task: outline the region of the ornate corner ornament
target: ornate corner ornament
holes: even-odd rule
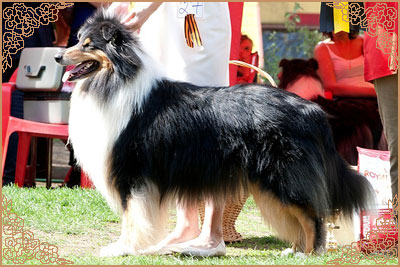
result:
[[[12,55],[17,53],[24,48],[24,37],[32,36],[35,30],[42,25],[46,25],[57,21],[59,10],[64,8],[71,7],[74,3],[43,3],[37,8],[28,7],[23,3],[14,3],[12,7],[7,7],[2,10],[4,22],[3,42],[2,59],[3,72],[12,66]]]
[[[36,238],[32,232],[24,230],[24,220],[12,212],[12,202],[3,195],[2,202],[2,222],[3,246],[2,253],[3,259],[11,261],[15,264],[24,264],[33,259],[39,260],[43,264],[61,264],[59,265],[73,264],[72,261],[59,257],[57,247],[46,242],[42,242]]]
[[[394,236],[398,234],[398,215],[399,211],[397,194],[394,199],[389,201],[387,211],[380,214],[376,220],[376,229],[369,231],[364,238],[357,242],[353,242],[349,245],[343,246],[341,250],[342,252],[341,257],[327,262],[326,264],[332,264],[336,265],[345,264],[359,264],[361,260],[371,260],[380,265],[386,264],[390,260],[398,259],[398,244]]]
[[[387,3],[376,3],[376,5],[365,9],[358,3],[353,3],[336,1],[332,3],[327,3],[327,5],[341,11],[343,21],[348,22],[353,25],[358,25],[362,28],[366,29],[365,33],[371,37],[376,37],[376,48],[382,51],[383,54],[389,55],[388,60],[388,66],[391,71],[395,72],[398,68],[398,33],[394,32],[396,26],[398,22],[398,10],[392,7],[388,7]]]

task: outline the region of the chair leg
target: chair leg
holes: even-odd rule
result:
[[[31,137],[29,134],[25,133],[19,132],[19,137],[18,148],[16,164],[15,177],[15,182],[19,187],[23,187],[24,185],[24,181],[26,170],[26,168],[28,157],[30,145]]]
[[[37,138],[32,136],[31,139],[30,149],[31,155],[30,157],[31,159],[29,164],[27,163],[25,176],[24,181],[24,186],[26,186],[31,187],[35,185],[36,174],[37,160]]]
[[[4,175],[4,171],[6,159],[7,154],[8,150],[8,145],[11,133],[7,132],[5,138],[4,144],[3,144],[2,161],[2,178]]]
[[[81,187],[84,188],[92,188],[93,186],[93,185],[86,173],[82,170],[81,171]]]
[[[52,174],[52,163],[53,145],[53,140],[52,138],[48,138],[47,140],[48,144],[48,151],[47,155],[48,155],[47,161],[48,159],[47,166],[47,170],[46,185],[47,189],[51,188]]]

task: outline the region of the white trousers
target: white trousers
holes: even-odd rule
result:
[[[139,34],[142,44],[147,51],[154,59],[160,63],[167,77],[176,80],[188,82],[202,86],[225,86],[229,85],[229,61],[231,41],[231,29],[229,9],[227,2],[202,2],[203,8],[202,17],[195,17],[203,44],[203,47],[196,46],[192,49],[186,44],[184,32],[184,17],[178,17],[178,2],[165,2],[158,8],[144,24]],[[143,3],[137,2],[137,9]]]

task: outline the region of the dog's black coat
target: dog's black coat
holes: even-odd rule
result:
[[[254,85],[242,85],[225,88],[204,88],[185,83],[174,82],[163,80],[153,89],[141,112],[133,114],[128,126],[121,134],[113,149],[112,175],[124,202],[128,198],[132,187],[139,188],[146,179],[151,179],[160,189],[162,196],[168,192],[178,191],[180,196],[212,195],[235,191],[243,178],[236,173],[247,173],[249,181],[261,183],[264,190],[272,191],[284,204],[294,204],[304,207],[310,207],[319,214],[325,214],[329,209],[344,208],[348,213],[356,206],[363,206],[363,179],[348,171],[336,152],[324,112],[316,105],[284,91],[266,86]],[[354,179],[355,187],[350,187],[353,180],[346,181],[346,186],[334,172],[337,167],[343,178],[351,175]],[[344,201],[352,196],[358,198],[360,202]]]

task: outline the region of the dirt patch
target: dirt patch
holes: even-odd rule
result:
[[[30,227],[30,228],[25,229],[30,231],[35,235],[35,239],[38,239],[42,242],[48,242],[49,244],[57,246],[59,255],[59,257],[68,259],[69,256],[80,257],[94,256],[95,257],[99,256],[99,252],[102,247],[116,241],[120,235],[121,225],[120,223],[109,223],[99,229],[84,228],[86,232],[77,234],[67,234],[64,232],[47,232]],[[265,240],[265,238],[271,234],[271,229],[267,226],[263,224],[259,214],[255,211],[254,213],[246,214],[245,219],[242,214],[241,214],[236,222],[236,230],[241,233],[244,239],[243,242],[229,245],[230,248],[240,254],[243,249],[266,249],[272,245],[272,247],[282,247],[282,244],[274,240]],[[167,229],[170,231],[174,228],[176,220],[175,211],[171,211],[167,225]]]
[[[42,242],[47,242],[58,247],[59,256],[63,258],[67,258],[71,255],[79,257],[84,256],[98,256],[101,247],[105,246],[112,242],[115,242],[118,238],[120,234],[120,224],[116,223],[110,223],[104,227],[104,231],[88,229],[86,233],[82,234],[68,234],[57,232],[45,232],[41,230],[31,228],[26,230],[30,231],[36,236],[34,237],[38,239]]]

